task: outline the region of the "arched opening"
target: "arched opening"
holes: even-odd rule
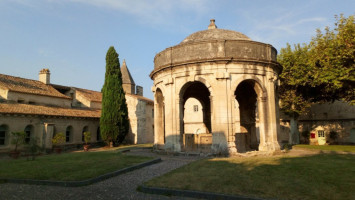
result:
[[[258,150],[259,145],[260,141],[260,136],[256,126],[258,109],[258,103],[257,99],[258,96],[255,90],[255,86],[256,82],[253,80],[246,80],[241,82],[238,86],[235,91],[235,97],[239,106],[239,122],[236,133],[236,145],[238,152],[241,152],[254,150]]]
[[[84,132],[88,132],[88,126],[84,126],[84,127],[82,131],[82,142],[86,141],[84,139]]]
[[[24,130],[25,134],[25,144],[29,144],[31,139],[32,136],[33,138],[33,135],[34,129],[32,125],[27,125]]]
[[[183,148],[188,151],[201,151],[205,149],[209,150],[212,143],[211,126],[211,119],[210,96],[210,92],[206,86],[202,82],[197,81],[187,83],[181,90],[180,93],[180,111],[181,115],[180,126],[180,131]]]
[[[7,144],[8,130],[8,126],[6,125],[1,125],[0,128],[0,146],[3,146]]]
[[[100,127],[98,127],[97,130],[96,140],[99,141],[103,140],[101,138],[100,130]]]
[[[184,133],[194,134],[207,133],[209,132],[204,122],[203,111],[203,107],[200,101],[193,97],[189,97],[186,101],[184,105],[184,119],[183,117],[184,125]]]
[[[72,126],[68,126],[66,129],[66,135],[65,133],[66,139],[66,143],[68,143],[72,141],[73,131],[73,127]]]
[[[156,128],[155,126],[156,139],[156,143],[159,144],[165,144],[165,110],[164,97],[162,91],[158,88],[155,93],[156,105],[156,113],[155,120]]]

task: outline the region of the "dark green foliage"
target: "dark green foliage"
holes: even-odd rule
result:
[[[355,23],[354,16],[350,16],[346,18],[342,15],[339,17],[335,16],[336,20],[334,31],[327,27],[324,34],[318,29],[317,34],[309,44],[295,45],[293,50],[288,43],[286,48],[281,49],[278,60],[284,69],[280,77],[281,84],[280,89],[281,109],[287,114],[296,118],[310,107],[311,103],[317,103],[338,100],[342,100],[355,105]]]
[[[106,66],[105,81],[104,85],[102,89],[102,111],[100,121],[100,130],[103,141],[104,139],[108,144],[112,142],[117,144],[122,142],[127,134],[129,129],[128,112],[124,91],[122,85],[122,78],[118,56],[113,46],[111,46],[108,51],[106,57]]]
[[[283,71],[280,75],[280,85],[279,94],[281,102],[280,107],[282,111],[297,121],[298,116],[307,112],[312,103],[320,103],[338,100],[342,100],[355,105],[355,25],[354,16],[350,16],[346,18],[342,15],[339,17],[335,16],[336,20],[334,31],[326,27],[324,35],[320,30],[317,30],[317,34],[309,44],[295,44],[293,50],[288,43],[286,48],[282,48],[278,57],[278,60],[283,67]],[[299,135],[291,131],[291,135]]]
[[[355,25],[354,15],[346,18],[342,15],[339,16],[341,17],[335,16],[336,21],[334,30],[330,30],[328,26],[325,29],[325,33],[323,33],[319,30],[317,30],[317,35],[312,40],[310,44],[309,65],[311,65],[313,69],[313,86],[319,86],[321,95],[314,99],[317,101],[324,101],[343,100],[355,105]]]

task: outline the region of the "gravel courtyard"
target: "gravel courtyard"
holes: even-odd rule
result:
[[[136,188],[144,182],[153,178],[154,177],[159,176],[193,161],[201,157],[195,156],[183,156],[159,155],[151,153],[149,149],[136,149],[126,154],[136,154],[150,156],[161,157],[162,162],[149,166],[121,175],[87,186],[79,187],[68,187],[48,186],[38,185],[16,184],[0,184],[0,199],[4,200],[23,199],[63,199],[67,200],[72,199],[86,199],[84,200],[93,199],[190,199],[192,198],[173,197],[147,194],[136,191]]]

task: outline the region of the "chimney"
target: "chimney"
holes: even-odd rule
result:
[[[136,95],[143,96],[143,87],[142,86],[138,86],[137,84],[136,89]]]
[[[50,84],[50,73],[49,69],[41,69],[39,73],[39,81],[46,84]]]

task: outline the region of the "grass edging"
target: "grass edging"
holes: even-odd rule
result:
[[[263,200],[260,198],[255,198],[243,196],[229,195],[216,193],[204,192],[197,191],[183,190],[170,189],[166,188],[150,187],[142,185],[141,185],[136,189],[139,191],[145,193],[161,195],[173,196],[188,197],[194,198],[209,199],[230,200]]]
[[[132,166],[108,173],[96,177],[81,181],[57,181],[43,180],[23,179],[8,179],[0,178],[0,182],[11,183],[27,184],[42,185],[56,186],[71,187],[76,187],[89,185],[109,178],[129,172],[138,169],[151,165],[156,163],[161,162],[161,158],[157,158],[152,160]]]

